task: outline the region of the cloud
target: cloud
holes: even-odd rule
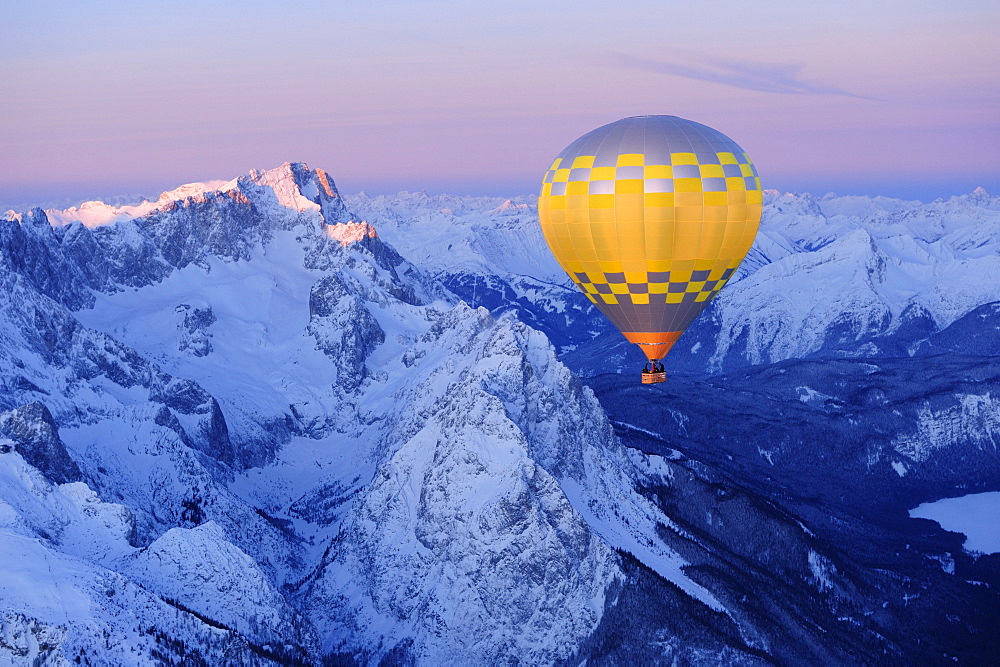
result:
[[[621,53],[611,53],[611,64],[620,67],[723,84],[743,89],[770,93],[845,96],[869,100],[877,99],[852,93],[837,87],[801,80],[798,75],[803,66],[788,64],[770,64],[739,60],[723,60],[691,55],[701,61],[695,64],[640,58]]]

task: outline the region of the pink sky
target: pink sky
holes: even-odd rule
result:
[[[0,7],[6,40],[0,54],[0,153],[0,203],[18,204],[124,193],[152,194],[194,180],[229,179],[247,171],[299,160],[328,170],[344,192],[416,190],[477,194],[532,194],[551,159],[576,136],[607,122],[635,114],[673,114],[708,124],[732,137],[752,155],[765,187],[796,191],[881,194],[929,199],[968,192],[980,184],[1000,194],[1000,2],[717,2],[547,3],[381,2],[376,9],[306,2],[37,2]]]

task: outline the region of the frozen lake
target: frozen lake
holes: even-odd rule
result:
[[[910,517],[931,519],[949,531],[962,533],[968,537],[963,547],[968,551],[974,551],[982,553],[1000,553],[1000,492],[985,492],[925,503],[909,511]]]

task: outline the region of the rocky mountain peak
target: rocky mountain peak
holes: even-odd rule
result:
[[[264,171],[254,169],[222,186],[221,191],[239,191],[264,210],[272,210],[275,206],[301,215],[318,211],[326,224],[337,224],[353,221],[354,217],[345,207],[332,178],[323,169],[312,169],[303,163],[286,162],[276,168]]]
[[[968,202],[981,207],[997,210],[1000,206],[1000,198],[992,196],[983,186],[977,186],[967,197]]]

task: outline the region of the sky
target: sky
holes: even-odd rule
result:
[[[765,188],[796,192],[881,195],[927,200],[970,192],[978,185],[1000,195],[1000,4],[994,0],[821,2],[784,1],[526,2],[308,2],[268,0],[143,2],[12,0],[0,5],[0,203],[12,204],[66,201],[119,194],[155,194],[187,182],[222,179],[296,160],[329,171],[342,192],[394,193],[402,190],[460,194],[515,195],[535,193],[551,160],[576,137],[606,123],[631,115],[670,114],[704,123],[730,136],[751,155]]]

